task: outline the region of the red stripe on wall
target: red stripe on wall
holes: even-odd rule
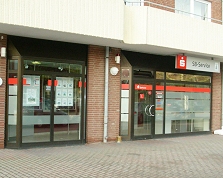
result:
[[[188,87],[184,87],[170,86],[166,86],[166,91],[170,91],[183,92],[199,92],[203,93],[205,92],[210,93],[211,91],[211,89],[209,88],[202,88]],[[152,85],[139,84],[135,84],[135,90],[152,90]],[[122,90],[130,89],[129,88],[129,84],[122,84],[121,86]],[[156,90],[164,90],[164,86],[156,86]]]

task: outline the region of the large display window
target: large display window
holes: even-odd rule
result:
[[[47,143],[66,141],[80,141],[83,139],[84,125],[83,121],[84,117],[83,101],[85,90],[85,74],[82,74],[84,64],[55,63],[55,62],[37,60],[24,60],[21,66],[23,73],[21,79],[22,83],[17,82],[20,80],[16,72],[9,73],[8,84],[8,112],[7,143],[16,143],[21,142],[22,144],[33,143]],[[17,71],[18,65],[17,67],[18,61],[10,60],[9,63],[10,71]]]
[[[129,89],[129,84],[124,84],[125,80],[122,80],[121,109],[121,132],[122,136],[128,135],[125,131],[127,127],[129,113],[131,113],[130,117],[131,121],[131,139],[142,139],[151,138],[157,135],[178,134],[176,133],[208,132],[210,131],[211,113],[211,76],[187,74],[181,73],[176,73],[157,71],[149,71],[135,70],[133,77],[133,87],[132,85],[133,92],[131,106],[133,110],[129,112],[128,102],[131,102],[128,98],[129,94],[124,90]]]
[[[80,89],[81,77],[56,77],[52,86],[52,77],[48,75],[42,75],[38,76],[34,75],[24,75],[23,78],[26,82],[23,86],[23,115],[22,119],[23,126],[22,141],[23,143],[30,142],[45,142],[50,141],[50,125],[53,124],[54,135],[53,139],[54,141],[71,140],[80,140],[80,120],[81,100]],[[52,115],[54,119],[52,124],[51,119]],[[53,91],[54,95],[52,96]]]
[[[60,144],[63,142],[67,144],[72,143],[85,143],[85,134],[86,90],[86,64],[88,49],[87,45],[55,41],[21,37],[17,36],[8,36],[7,46],[8,50],[7,56],[8,60],[7,92],[6,129],[6,147],[13,148],[25,147],[26,146]]]
[[[165,134],[172,133],[197,132],[200,131],[210,131],[210,93],[211,91],[209,86],[205,85],[202,86],[194,84],[195,85],[189,84],[185,84],[167,83],[166,90],[166,108],[165,119],[166,117],[165,124]]]

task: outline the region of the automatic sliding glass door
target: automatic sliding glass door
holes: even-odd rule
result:
[[[153,127],[155,112],[154,114],[154,110],[153,83],[151,82],[145,81],[139,82],[141,81],[138,81],[134,83],[134,111],[133,134],[134,132],[133,136],[136,137],[142,137],[144,138],[151,137],[153,133]]]

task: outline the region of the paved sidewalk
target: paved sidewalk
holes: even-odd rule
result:
[[[217,135],[203,135],[201,136],[193,136],[136,141],[124,141],[120,143],[103,143],[56,147],[22,149],[4,149],[0,150],[0,177],[6,178],[10,177],[27,178],[25,177],[34,178],[60,178],[89,177],[124,178],[131,177],[172,178],[211,178],[223,178],[223,136]]]

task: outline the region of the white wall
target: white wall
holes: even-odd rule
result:
[[[118,39],[122,39],[123,31],[122,25],[123,27],[124,2],[120,0],[66,0],[0,0],[0,23],[11,24],[20,26],[24,26],[42,29],[48,29],[54,31],[59,31],[73,33],[106,38]]]

